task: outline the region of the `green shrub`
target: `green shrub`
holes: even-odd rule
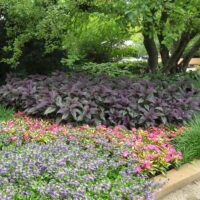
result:
[[[147,62],[145,61],[136,61],[134,62],[128,62],[120,63],[119,66],[121,69],[127,70],[133,74],[140,74],[140,75],[145,73],[147,65]]]
[[[12,118],[13,114],[14,114],[14,110],[12,109],[8,109],[1,105],[0,106],[0,121],[6,121]]]
[[[200,156],[200,114],[196,114],[198,115],[195,115],[194,119],[187,124],[187,127],[184,132],[173,141],[174,145],[174,146],[177,150],[182,152],[183,157],[182,164],[187,163],[191,161],[196,158],[199,158]]]
[[[193,82],[193,86],[196,88],[199,88],[200,90],[200,80],[197,80]]]
[[[137,49],[135,47],[131,46],[125,46],[127,47],[119,48],[113,48],[112,53],[114,58],[117,59],[122,59],[124,57],[131,57],[129,56],[134,57],[135,57],[139,56],[137,54]]]
[[[86,72],[91,74],[98,75],[103,74],[115,77],[120,76],[131,76],[140,74],[144,73],[147,63],[143,61],[138,61],[133,63],[129,62],[127,63],[123,63],[111,62],[98,64],[96,63],[87,63],[83,65],[78,66],[74,66],[72,69],[72,71]]]
[[[198,65],[197,67],[196,65],[196,70],[198,70],[191,73],[194,74],[195,74],[195,80],[194,78],[193,83],[194,87],[199,88],[200,88],[200,65]]]
[[[199,88],[200,88],[200,71],[189,71],[191,72],[186,72],[180,73],[169,75],[166,76],[165,74],[161,73],[153,73],[155,74],[149,73],[144,73],[144,75],[142,75],[142,78],[146,80],[152,80],[150,81],[159,80],[173,82],[175,81],[184,80],[190,81],[193,85],[194,87]]]

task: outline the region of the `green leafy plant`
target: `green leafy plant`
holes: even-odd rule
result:
[[[143,74],[146,68],[147,64],[147,62],[143,61],[139,61],[135,62],[126,62],[122,63],[116,62],[110,62],[98,64],[99,63],[86,63],[83,65],[76,66],[72,66],[72,70],[74,71],[81,72],[86,72],[95,75],[106,75],[114,77],[123,76],[127,76],[132,77],[135,75],[139,75]]]
[[[183,133],[179,136],[173,140],[174,146],[177,150],[182,152],[183,160],[182,158],[182,163],[187,163],[191,161],[196,158],[199,158],[200,156],[200,119],[200,115],[199,113],[194,116],[193,120],[187,123],[187,127]]]

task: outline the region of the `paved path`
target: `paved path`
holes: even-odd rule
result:
[[[194,182],[175,192],[170,194],[160,200],[200,200],[200,180],[195,182]]]

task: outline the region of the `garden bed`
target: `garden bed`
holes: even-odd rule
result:
[[[174,130],[168,130],[163,127],[158,128],[152,127],[146,130],[138,129],[128,130],[120,126],[113,128],[106,128],[106,126],[90,127],[86,125],[74,128],[70,126],[58,125],[46,120],[30,118],[22,113],[18,113],[14,115],[14,119],[1,122],[0,131],[0,149],[1,147],[0,156],[0,179],[2,183],[0,189],[0,195],[1,199],[5,198],[12,199],[34,198],[51,199],[77,198],[90,199],[153,199],[154,194],[163,183],[154,183],[148,178],[160,173],[165,173],[169,168],[177,166],[181,158],[181,153],[176,151],[170,143],[171,139],[181,132],[182,128]]]
[[[55,73],[48,77],[36,75],[24,79],[11,75],[7,80],[7,84],[0,88],[0,102],[26,112],[19,112],[13,115],[13,111],[0,107],[0,158],[0,195],[0,199],[67,199],[84,199],[113,200],[118,199],[133,200],[153,200],[156,193],[156,198],[161,194],[169,192],[169,182],[161,192],[157,192],[166,183],[152,178],[162,174],[171,174],[172,170],[200,156],[199,138],[200,116],[193,118],[193,114],[200,108],[199,90],[194,88],[190,82],[181,80],[171,81],[149,81],[119,78],[115,79],[102,76],[98,77],[76,75],[66,77],[64,73]],[[183,121],[194,119],[191,123],[183,126]]]
[[[90,199],[154,199],[154,194],[156,199],[171,191],[175,188],[181,187],[187,179],[187,183],[195,177],[191,172],[185,171],[186,179],[180,175],[181,179],[178,183],[173,183],[174,177],[183,172],[172,170],[168,172],[167,171],[182,164],[182,154],[173,147],[171,142],[186,135],[188,130],[192,132],[192,128],[188,129],[181,127],[173,128],[161,126],[159,127],[152,126],[147,129],[136,129],[128,130],[121,126],[117,126],[113,128],[107,128],[102,125],[95,127],[84,125],[77,127],[56,124],[52,121],[29,117],[22,113],[18,112],[9,120],[0,122],[0,170],[0,179],[1,183],[0,190],[0,195],[1,199],[28,199],[32,198],[53,199],[77,198]],[[155,176],[158,174],[167,174],[171,178],[161,192],[156,192],[166,184],[166,179],[158,180],[161,175]],[[180,143],[183,149],[185,144]],[[187,159],[183,159],[184,163]],[[185,158],[185,151],[183,155]]]

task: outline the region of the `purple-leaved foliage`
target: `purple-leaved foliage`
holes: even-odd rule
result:
[[[127,78],[111,78],[104,76],[92,77],[91,75],[79,74],[68,76],[64,73],[60,72],[54,72],[51,76],[33,75],[29,76],[25,79],[22,79],[13,74],[8,76],[6,84],[0,87],[0,102],[7,106],[12,106],[19,110],[27,112],[29,114],[39,116],[46,116],[50,118],[55,118],[59,121],[70,123],[87,124],[95,125],[100,123],[108,126],[123,125],[128,128],[155,125],[163,123],[182,123],[184,120],[191,119],[193,113],[200,108],[200,102],[199,91],[193,88],[190,82],[184,80],[171,83],[167,81],[159,81],[138,80]]]

